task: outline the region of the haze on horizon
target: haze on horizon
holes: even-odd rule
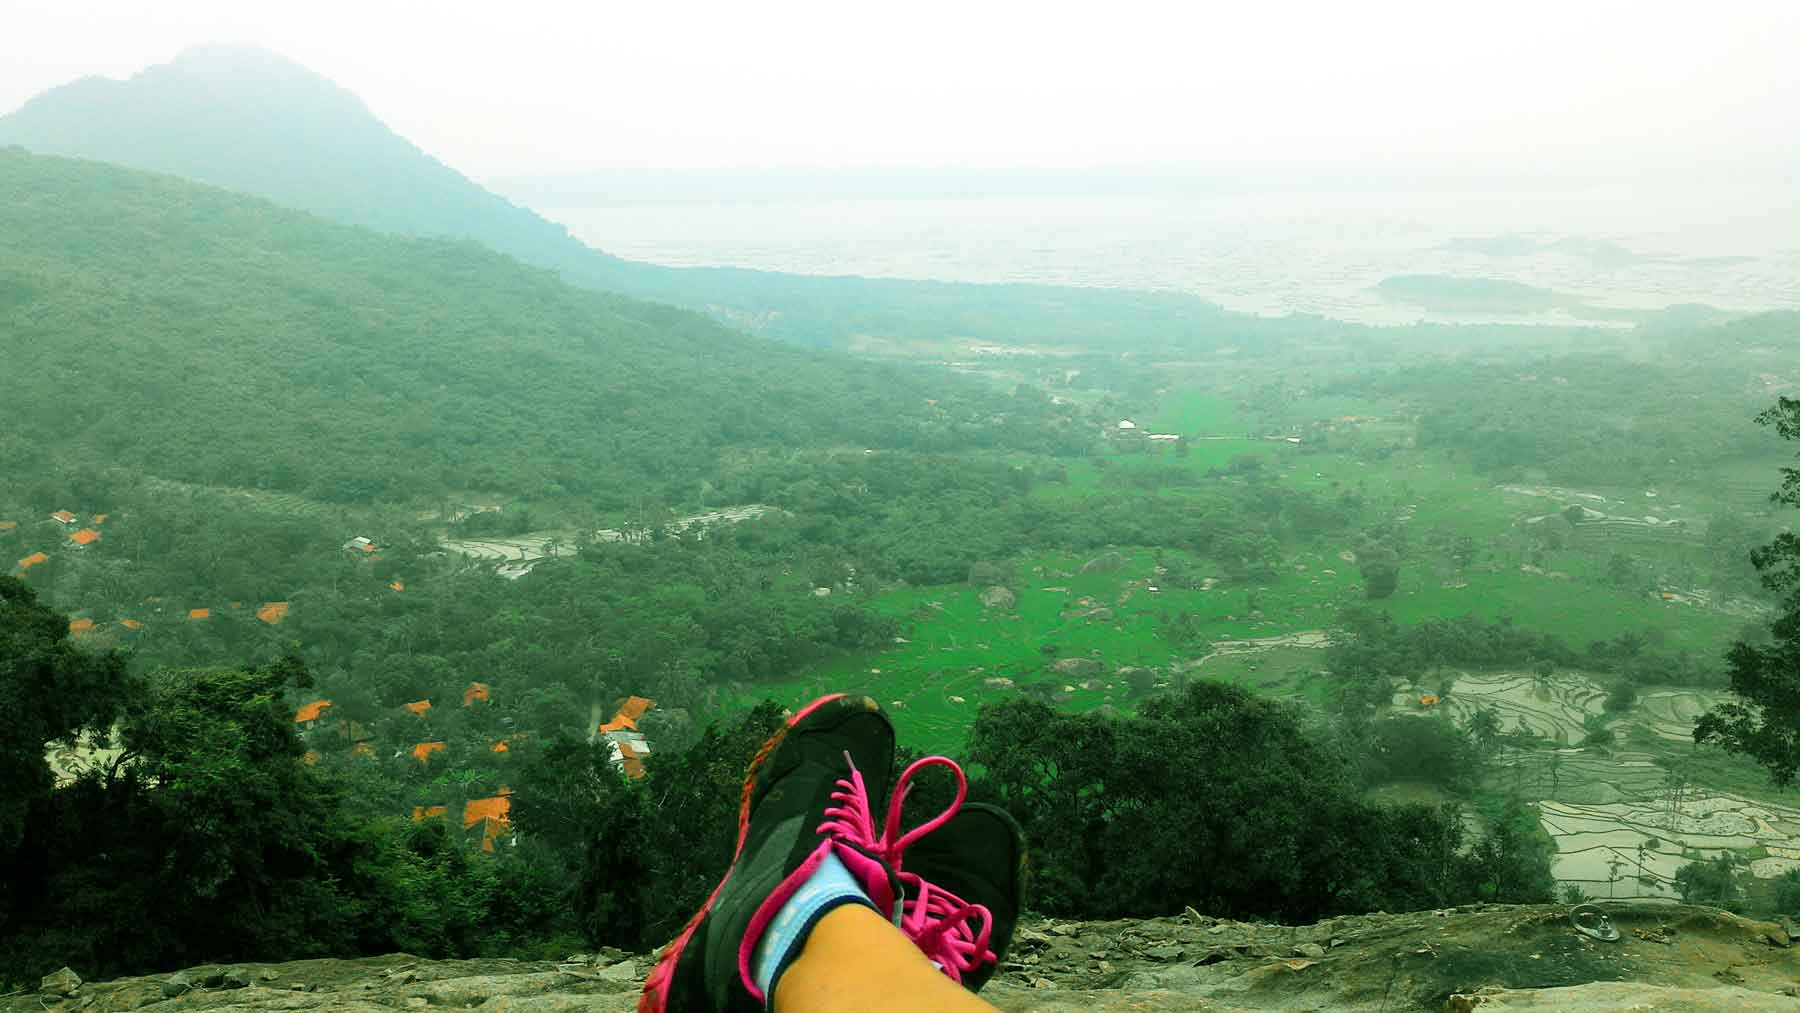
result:
[[[196,44],[230,43],[266,46],[334,80],[416,144],[476,178],[622,168],[1051,167],[1197,165],[1235,167],[1333,165],[1491,174],[1716,172],[1781,177],[1800,161],[1800,74],[1791,61],[1800,7],[1778,1],[1651,9],[1619,0],[1573,5],[1529,1],[1475,15],[1437,3],[1271,3],[1244,10],[1172,12],[1157,4],[1110,4],[1105,15],[1010,2],[978,5],[928,2],[864,12],[815,2],[754,5],[676,3],[626,8],[535,2],[456,6],[385,0],[273,7],[216,0],[189,0],[147,8],[118,2],[28,6],[14,2],[0,66],[0,115],[48,89],[86,75],[124,78]]]

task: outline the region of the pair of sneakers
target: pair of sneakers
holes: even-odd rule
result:
[[[895,780],[894,731],[884,711],[869,697],[837,694],[819,698],[792,716],[759,751],[745,777],[736,850],[731,867],[707,901],[665,951],[646,981],[638,1013],[690,1013],[764,1010],[767,999],[752,976],[756,944],[780,909],[830,856],[840,861],[877,911],[890,915],[898,928],[951,978],[974,992],[989,980],[1011,937],[1017,919],[1024,854],[1020,827],[1004,810],[976,803],[965,805],[966,780],[959,766],[945,757],[929,757],[912,764]],[[948,767],[958,782],[955,801],[938,815],[908,832],[900,829],[902,805],[914,777],[931,766]]]

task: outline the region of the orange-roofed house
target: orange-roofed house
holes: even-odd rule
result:
[[[285,617],[291,604],[284,601],[265,603],[256,613],[258,619],[268,624],[273,625],[279,624]]]
[[[397,580],[390,583],[390,588],[396,592],[403,592],[405,589],[405,584],[401,581]]]
[[[465,830],[479,823],[483,824],[482,850],[489,852],[494,851],[494,840],[509,824],[510,801],[504,788],[502,794],[495,797],[471,800],[466,803],[463,818]]]
[[[143,628],[143,622],[130,618],[119,620],[119,624],[129,630],[135,631]]]
[[[95,624],[93,620],[89,618],[78,618],[70,621],[69,626],[69,632],[72,634],[82,634],[90,632],[95,628]]]
[[[318,764],[321,758],[318,752],[309,750],[302,755],[302,762],[310,766],[314,766]]]
[[[100,533],[92,528],[84,528],[74,532],[69,536],[71,541],[77,545],[86,546],[100,539]]]
[[[504,823],[509,822],[510,803],[509,792],[494,797],[470,800],[466,803],[463,817],[465,829],[484,819],[489,819]]]
[[[411,751],[411,755],[421,763],[428,763],[432,755],[446,750],[446,743],[440,741],[436,742],[424,742],[416,744]]]
[[[97,526],[104,525],[108,519],[109,514],[101,513],[92,516],[90,523]]]
[[[366,554],[372,554],[379,550],[378,548],[374,543],[370,542],[360,546],[360,550]]]
[[[447,805],[433,805],[431,806],[414,806],[411,819],[415,822],[421,822],[426,819],[444,818],[447,813]]]
[[[472,682],[465,691],[463,698],[463,706],[467,707],[476,701],[490,701],[490,685],[480,682]]]
[[[648,755],[647,747],[639,752],[639,747],[644,745],[641,740],[636,742],[628,741],[616,741],[613,745],[614,760],[617,767],[630,779],[635,780],[641,779],[647,774],[643,762],[643,757]]]
[[[324,711],[332,707],[333,703],[328,699],[319,699],[305,705],[298,709],[295,716],[295,722],[310,725],[321,717]]]
[[[502,740],[492,744],[491,751],[495,753],[506,753],[510,752],[510,743],[506,740]]]
[[[642,760],[652,752],[646,739],[637,727],[637,720],[656,705],[650,699],[631,695],[620,707],[612,720],[600,726],[599,730],[610,744],[613,765],[634,781],[646,775]]]
[[[1419,697],[1419,705],[1423,708],[1429,708],[1435,706],[1440,702],[1438,696],[1434,694],[1424,694]]]
[[[43,563],[47,561],[49,557],[44,552],[36,552],[19,560],[17,566],[22,570],[28,570],[33,567]]]
[[[189,610],[188,617],[189,621],[209,619],[211,614],[210,608],[197,608]]]
[[[417,716],[424,717],[431,708],[432,705],[430,699],[424,699],[419,701],[403,704],[403,708],[407,711]]]
[[[66,510],[60,510],[49,515],[54,520],[65,525],[74,525],[78,519],[76,515]]]

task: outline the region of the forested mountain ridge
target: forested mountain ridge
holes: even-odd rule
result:
[[[0,120],[0,144],[165,172],[263,197],[345,223],[405,234],[469,238],[541,267],[552,268],[573,284],[684,305],[769,336],[818,344],[844,344],[861,335],[938,339],[952,337],[1020,343],[1215,345],[1251,333],[1263,341],[1316,333],[1327,324],[1316,320],[1266,320],[1234,313],[1187,295],[1030,285],[990,285],[800,276],[731,268],[674,269],[624,260],[584,246],[562,227],[489,192],[388,129],[355,97],[328,80],[276,54],[253,48],[204,45],[124,81],[89,77],[46,92]]]
[[[465,242],[399,238],[334,224],[252,198],[163,176],[0,148],[0,352],[12,381],[0,465],[20,476],[44,470],[43,447],[56,446],[61,463],[117,464],[163,478],[291,492],[335,502],[365,502],[472,488],[501,489],[526,497],[578,495],[600,507],[691,488],[726,447],[901,446],[947,448],[1041,443],[1052,430],[1026,424],[1027,407],[996,417],[987,389],[942,373],[880,366],[738,334],[694,313],[568,287],[549,274]]]

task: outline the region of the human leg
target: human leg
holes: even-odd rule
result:
[[[834,909],[815,924],[799,956],[787,967],[776,986],[770,1010],[778,1013],[955,1013],[996,1009],[947,977],[905,935],[868,906],[848,905]]]

